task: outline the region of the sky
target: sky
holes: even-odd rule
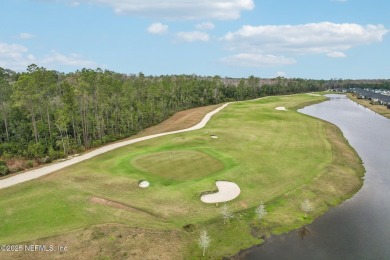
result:
[[[162,75],[183,74],[194,74],[206,76],[239,77],[255,76],[262,78],[270,78],[280,76],[289,78],[332,79],[390,79],[390,1],[385,0],[213,0],[75,0],[0,0],[0,67],[25,72],[28,65],[34,64],[63,72],[71,72],[84,68],[100,68],[128,74]]]

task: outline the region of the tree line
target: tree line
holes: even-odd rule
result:
[[[178,111],[196,107],[231,101],[252,99],[269,95],[290,94],[294,93],[325,90],[325,81],[278,78],[262,82],[260,78],[252,76],[244,79],[228,79],[217,76],[211,77],[202,77],[194,75],[176,75],[146,76],[142,73],[128,75],[100,69],[84,69],[66,74],[32,64],[22,73],[0,68],[0,175],[30,167],[40,163],[44,163],[111,142],[131,136],[146,128],[161,122]],[[28,162],[15,167],[8,167],[17,159]]]
[[[334,79],[326,81],[326,86],[331,89],[341,89],[360,88],[381,89],[386,90],[390,90],[390,80],[384,80],[386,79],[378,80],[379,79],[373,80],[358,80],[338,79]]]

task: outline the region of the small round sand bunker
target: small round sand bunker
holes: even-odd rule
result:
[[[275,110],[282,111],[286,111],[288,110],[284,107],[276,107]]]
[[[216,139],[219,137],[215,135],[210,135],[211,138]]]
[[[149,187],[150,183],[147,181],[144,180],[139,182],[139,187],[144,188],[145,188]]]

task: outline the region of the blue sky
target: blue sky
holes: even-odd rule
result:
[[[142,72],[147,75],[183,74],[214,75],[233,77],[246,77],[252,75],[265,78],[280,76],[321,79],[341,78],[354,79],[390,78],[390,1],[384,0],[251,0],[169,0],[0,0],[0,66],[22,72],[32,63],[52,69],[68,72],[83,68],[101,68],[129,74]]]

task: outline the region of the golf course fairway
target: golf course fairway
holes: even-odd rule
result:
[[[114,150],[40,178],[0,190],[0,244],[21,244],[60,245],[67,246],[67,252],[0,252],[0,259],[24,256],[30,259],[52,259],[56,256],[96,259],[199,259],[203,253],[198,244],[199,234],[206,229],[212,242],[206,252],[206,258],[216,259],[235,254],[240,250],[262,242],[262,238],[271,234],[283,233],[309,223],[335,205],[352,196],[361,187],[364,170],[360,158],[347,142],[338,128],[326,122],[298,113],[297,109],[311,103],[323,101],[325,97],[303,94],[299,95],[269,97],[252,101],[232,103],[214,116],[203,129],[148,140]],[[226,204],[233,215],[225,225],[221,212],[221,205],[203,203],[200,199],[202,193],[216,191],[215,183],[218,179],[236,183],[241,189],[240,196]],[[263,202],[268,213],[260,222],[257,218],[255,208]],[[305,217],[300,205],[307,199],[311,201],[313,210]],[[145,189],[138,187],[139,180],[147,180],[151,185]],[[275,107],[285,107],[288,111],[277,111]],[[219,138],[209,138],[212,134]]]

